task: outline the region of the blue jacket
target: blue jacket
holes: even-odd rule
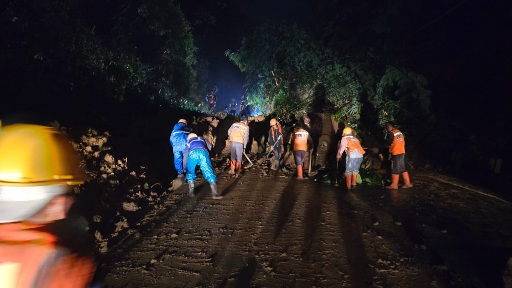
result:
[[[191,130],[183,123],[176,123],[174,127],[170,137],[170,141],[171,145],[172,146],[174,151],[184,151],[186,148],[188,134],[189,134]]]

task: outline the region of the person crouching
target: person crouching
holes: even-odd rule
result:
[[[213,199],[222,199],[222,196],[218,195],[216,180],[216,176],[213,170],[208,150],[211,150],[212,146],[207,140],[202,137],[200,137],[194,133],[190,133],[187,138],[185,157],[186,171],[186,179],[189,185],[189,190],[188,195],[194,197],[194,181],[196,177],[195,169],[198,165],[204,177],[210,184]]]

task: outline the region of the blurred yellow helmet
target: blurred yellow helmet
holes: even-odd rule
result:
[[[353,130],[349,127],[347,127],[343,129],[342,136],[345,136],[349,134],[352,134]]]
[[[277,124],[277,120],[274,118],[273,117],[270,121],[270,126],[273,126]]]
[[[86,179],[84,171],[80,169],[80,162],[75,150],[64,134],[52,128],[38,125],[18,124],[3,127],[0,131],[0,223],[21,221],[35,214],[56,196],[64,194],[70,191],[72,185],[82,184]]]
[[[53,128],[44,126],[25,124],[16,124],[3,127],[0,131],[0,186],[33,186],[60,183],[72,185],[81,184],[85,181],[85,174],[80,168],[80,162],[77,154],[73,147],[64,134]]]
[[[194,133],[190,133],[187,138],[187,141],[193,138],[198,137],[198,135]]]

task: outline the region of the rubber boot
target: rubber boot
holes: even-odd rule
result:
[[[235,174],[235,170],[236,160],[231,160],[230,165],[230,169],[229,173],[230,175],[234,175]]]
[[[346,183],[346,188],[349,190],[353,189],[352,188],[352,176],[350,173],[349,175],[345,175]]]
[[[242,163],[240,162],[236,162],[236,175],[237,177],[240,176],[242,168]]]
[[[271,168],[269,169],[273,170],[277,170],[278,162],[279,161],[273,160],[272,161]]]
[[[303,165],[297,165],[297,177],[295,178],[299,179],[303,179]]]
[[[274,174],[277,176],[280,168],[280,161],[278,160],[274,160],[275,172]]]
[[[405,172],[401,174],[404,180],[404,185],[403,185],[400,187],[404,189],[409,188],[414,186],[410,183],[410,180],[408,172]]]
[[[210,185],[211,189],[212,193],[211,191],[212,198],[217,200],[218,199],[222,199],[223,197],[219,195],[218,194],[217,190],[217,186],[216,182],[211,182]]]
[[[385,187],[388,189],[398,189],[399,174],[393,174],[391,175],[392,181],[393,182],[389,185]]]
[[[357,174],[352,174],[351,181],[352,189],[354,189],[357,185]]]
[[[194,197],[195,196],[194,191],[194,182],[192,181],[190,181],[188,182],[189,186],[188,196]]]

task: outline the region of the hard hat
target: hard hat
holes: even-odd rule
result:
[[[349,127],[347,127],[343,129],[342,136],[345,136],[349,134],[352,134],[353,130]]]
[[[187,142],[188,141],[193,138],[198,137],[198,135],[194,133],[190,133],[187,138]]]
[[[185,119],[181,119],[177,122],[180,123],[182,123],[186,125],[187,125],[187,120]]]
[[[70,142],[66,139],[65,135],[50,127],[25,124],[4,126],[0,132],[0,223],[21,221],[30,217],[38,212],[55,197],[69,192],[71,185],[83,184],[85,177],[84,171],[80,169],[80,162],[77,154]]]
[[[277,124],[277,120],[274,118],[273,117],[270,121],[270,126],[273,126]]]

